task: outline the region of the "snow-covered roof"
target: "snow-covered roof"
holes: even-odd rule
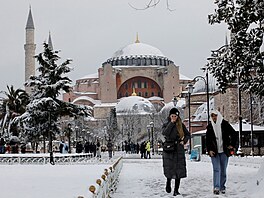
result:
[[[180,73],[179,75],[179,79],[182,80],[192,80],[192,79]]]
[[[242,123],[242,131],[251,131],[251,124],[249,123]],[[253,125],[253,131],[264,131],[264,127],[262,126]],[[191,134],[195,135],[201,135],[206,133],[206,129],[204,130],[197,131]],[[234,129],[235,131],[239,131],[239,124],[237,123],[235,124],[231,124],[231,125]]]
[[[205,102],[200,106],[198,107],[196,111],[193,115],[194,116],[196,117],[192,120],[197,121],[207,121],[207,102]],[[209,108],[210,108],[209,112],[214,109],[215,104],[214,102],[214,98],[211,98],[209,101]]]
[[[113,54],[112,58],[130,57],[133,56],[150,56],[165,57],[162,52],[158,49],[150,45],[142,43],[132,43],[120,49]]]
[[[94,100],[93,98],[86,96],[81,96],[79,97],[75,99],[74,99],[72,103],[76,103],[77,101],[84,100],[89,101],[94,104],[99,104],[102,102],[98,100]]]
[[[204,80],[198,78],[195,84],[194,85],[193,93],[204,92],[206,92],[206,85]],[[218,90],[217,82],[215,78],[214,78],[212,74],[208,74],[208,78],[209,92],[214,92]],[[205,76],[204,79],[206,80]]]
[[[94,74],[89,74],[78,79],[79,80],[85,79],[89,79],[98,78],[98,73],[92,73]]]
[[[161,101],[165,100],[162,98],[157,96],[153,96],[147,99],[150,101],[157,100]]]
[[[156,111],[152,103],[148,100],[142,97],[138,96],[131,96],[127,97],[124,97],[120,99],[116,106],[116,112],[119,113],[123,113],[130,114],[128,113],[144,114],[148,114]]]

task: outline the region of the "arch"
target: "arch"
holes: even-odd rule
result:
[[[141,96],[147,98],[151,96],[156,96],[163,97],[163,93],[159,85],[153,80],[149,78],[141,76],[137,76],[129,79],[122,83],[122,84],[118,90],[117,95],[117,97],[118,99],[124,97],[131,96],[133,92],[133,88],[134,88],[137,95],[140,93]],[[140,86],[139,84],[140,82]]]

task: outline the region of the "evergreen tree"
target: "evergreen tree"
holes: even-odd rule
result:
[[[41,135],[46,136],[51,132],[53,137],[60,132],[58,123],[59,117],[67,115],[73,116],[80,115],[89,115],[88,109],[81,107],[62,101],[57,98],[60,94],[60,90],[61,91],[69,92],[71,80],[65,75],[72,69],[68,66],[71,62],[71,60],[67,60],[61,64],[57,64],[57,62],[60,58],[58,55],[58,51],[52,51],[48,46],[48,44],[44,43],[44,52],[43,52],[36,56],[37,60],[40,66],[38,67],[39,75],[35,76],[31,76],[29,81],[26,82],[26,86],[30,86],[32,89],[32,93],[30,97],[30,101],[26,108],[26,112],[17,119],[17,121],[21,121],[24,130],[25,136],[29,138],[30,141],[38,141],[38,139]]]
[[[114,142],[115,142],[117,137],[118,137],[119,133],[117,122],[116,109],[117,108],[112,108],[110,112],[110,115],[108,119],[108,135],[110,139]]]
[[[4,92],[7,97],[3,101],[1,109],[2,109],[1,122],[0,121],[1,131],[5,132],[4,133],[4,136],[12,136],[10,135],[18,136],[19,134],[17,126],[13,123],[13,119],[18,116],[24,113],[27,105],[29,101],[29,97],[27,93],[24,90],[20,89],[15,89],[12,85],[7,87],[8,92]]]
[[[217,7],[214,14],[209,15],[209,23],[214,24],[223,22],[226,23],[231,33],[230,44],[223,46],[217,50],[213,51],[208,63],[208,68],[213,74],[218,81],[220,90],[224,92],[230,84],[236,82],[239,77],[241,88],[241,90],[264,96],[264,70],[263,61],[264,53],[260,50],[263,43],[263,34],[264,4],[263,0],[214,0]]]

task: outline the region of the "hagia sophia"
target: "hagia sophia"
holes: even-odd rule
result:
[[[147,136],[149,132],[147,130],[150,122],[154,120],[154,114],[162,113],[165,107],[173,107],[172,99],[177,98],[178,102],[176,106],[182,109],[182,118],[186,121],[188,116],[192,119],[191,132],[199,131],[206,128],[207,122],[207,109],[205,105],[207,101],[207,94],[209,94],[210,100],[210,109],[216,109],[220,111],[226,119],[233,123],[237,122],[238,118],[237,110],[238,108],[237,87],[235,86],[229,88],[224,94],[218,91],[215,80],[211,76],[208,80],[209,90],[206,90],[205,82],[199,81],[194,84],[194,92],[190,95],[190,100],[188,105],[188,94],[185,86],[194,81],[180,73],[180,66],[161,52],[158,48],[141,42],[137,33],[134,42],[120,49],[113,49],[113,52],[109,52],[109,58],[99,65],[97,73],[85,75],[74,82],[71,92],[62,94],[64,101],[79,105],[86,105],[93,108],[92,118],[87,124],[90,128],[89,130],[96,128],[101,132],[105,126],[111,110],[115,107],[120,130],[124,136],[123,130],[129,130],[136,134],[133,141],[137,141]],[[25,82],[30,76],[35,74],[35,60],[34,58],[36,46],[34,42],[35,32],[34,24],[32,14],[30,8],[26,25],[26,41],[24,46],[25,52]],[[124,110],[131,112],[136,113],[140,119],[131,126],[131,122],[126,123],[124,119]],[[245,111],[249,108],[242,102],[242,110]],[[49,34],[48,44],[53,48],[51,38]],[[156,120],[154,128],[157,129],[160,127]],[[189,109],[190,107],[190,116],[188,113]],[[130,99],[134,96],[134,100]],[[145,114],[149,116],[141,116]]]

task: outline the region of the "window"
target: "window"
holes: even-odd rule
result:
[[[154,96],[154,92],[153,93],[152,91],[151,96]]]
[[[145,80],[144,84],[144,88],[147,88],[147,82]]]
[[[142,88],[141,85],[141,80],[138,80],[138,88]]]
[[[155,88],[155,85],[152,81],[151,86],[151,88]]]
[[[148,97],[148,92],[145,92],[145,97]]]
[[[141,92],[138,92],[138,96],[141,96],[142,95]]]

